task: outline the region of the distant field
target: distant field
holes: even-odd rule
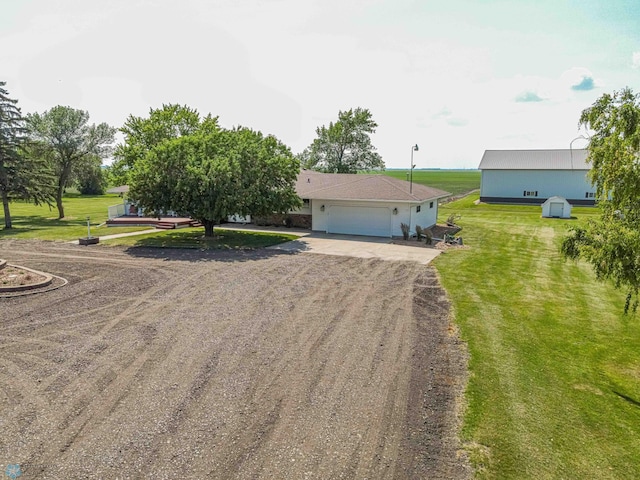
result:
[[[481,175],[479,170],[414,170],[413,175],[413,182],[441,189],[456,195],[469,192],[480,188],[480,181]],[[408,179],[408,170],[402,169],[397,170],[386,170],[384,173],[395,178],[406,180]]]

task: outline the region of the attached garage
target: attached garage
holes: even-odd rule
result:
[[[344,206],[338,205],[328,205],[327,233],[361,235],[372,236],[391,237],[392,222],[390,209],[385,207]]]
[[[542,205],[542,217],[549,218],[571,218],[571,210],[572,206],[565,198],[558,196],[554,196],[547,199]]]
[[[306,206],[299,212],[309,214],[312,231],[339,234],[385,237],[402,236],[402,223],[410,226],[410,232],[415,232],[416,225],[426,228],[433,226],[437,220],[439,199],[449,196],[447,192],[420,184],[414,184],[382,174],[339,174],[325,173],[303,170],[298,177],[295,190]],[[293,216],[298,211],[289,213]]]

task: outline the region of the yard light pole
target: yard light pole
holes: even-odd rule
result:
[[[570,143],[570,150],[571,166],[572,170],[573,168],[573,163],[572,146],[573,142],[579,139],[583,139],[588,140],[590,139],[582,135],[579,135],[579,136],[573,139]]]
[[[414,151],[418,151],[419,149],[418,145],[416,143],[415,145],[411,147],[411,159],[410,178],[410,195],[412,192],[412,176],[413,170],[415,166],[413,162],[413,155]]]

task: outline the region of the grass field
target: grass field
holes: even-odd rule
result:
[[[91,218],[91,236],[100,236],[144,230],[149,230],[149,226],[135,227],[115,227],[99,226],[107,220],[109,206],[121,203],[121,199],[117,195],[87,196],[71,195],[64,198],[66,218],[57,220],[57,209],[46,206],[37,206],[20,202],[10,204],[13,226],[9,231],[0,227],[0,238],[36,238],[42,240],[55,240],[59,241],[74,240],[87,235],[86,216]],[[218,249],[261,248],[294,239],[298,236],[285,234],[269,234],[254,232],[239,232],[223,230],[215,230],[219,234],[214,240],[203,239],[204,229],[200,227],[174,230],[104,241],[100,243],[115,245],[131,245],[183,248]],[[3,225],[5,219],[0,217]]]
[[[10,206],[13,228],[9,230],[4,229],[4,217],[0,217],[0,238],[37,238],[43,240],[73,240],[87,235],[87,223],[86,216],[90,217],[92,235],[97,236],[143,230],[149,227],[97,227],[108,219],[108,207],[122,202],[121,198],[116,195],[88,196],[71,195],[63,199],[66,217],[61,220],[57,220],[57,208],[45,206],[35,206],[31,204],[22,202],[12,202]]]
[[[145,234],[109,240],[102,242],[108,245],[184,248],[201,249],[205,250],[214,249],[248,249],[261,248],[297,239],[299,236],[288,234],[225,230],[227,229],[215,229],[215,237],[210,239],[204,238],[204,229],[200,228],[183,228],[176,230],[171,230],[150,234]]]
[[[441,207],[440,221],[452,213],[460,214],[461,235],[469,249],[448,252],[436,259],[435,265],[453,304],[455,320],[470,351],[470,375],[467,393],[468,404],[463,434],[479,477],[497,479],[617,478],[640,479],[640,316],[623,316],[624,295],[609,284],[598,282],[587,265],[563,261],[559,253],[559,241],[570,223],[583,221],[598,213],[596,209],[574,208],[575,220],[542,219],[540,207],[522,206],[474,205],[476,194]]]
[[[469,192],[480,188],[480,180],[481,176],[479,170],[414,170],[413,175],[413,182],[441,189],[456,195]],[[399,179],[406,180],[408,171],[400,169],[398,170],[385,170],[385,174]]]

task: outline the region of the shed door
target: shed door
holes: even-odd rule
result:
[[[552,217],[563,217],[564,203],[562,202],[552,202],[550,205],[549,215]]]
[[[327,232],[332,233],[373,236],[391,237],[391,213],[388,208],[372,207],[340,206],[333,205],[329,207]]]

